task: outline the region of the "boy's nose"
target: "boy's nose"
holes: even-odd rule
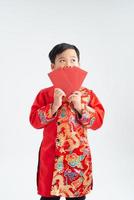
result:
[[[66,63],[66,67],[72,67],[72,63],[68,61]]]

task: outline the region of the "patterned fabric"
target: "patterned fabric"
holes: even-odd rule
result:
[[[92,161],[90,149],[87,136],[87,129],[97,129],[103,124],[104,111],[103,107],[94,93],[86,88],[80,88],[81,95],[82,111],[81,115],[75,110],[72,104],[70,104],[65,98],[61,106],[53,117],[51,114],[51,109],[53,98],[47,98],[53,95],[53,90],[49,88],[47,91],[43,89],[36,98],[32,107],[30,115],[30,121],[32,125],[36,128],[44,128],[43,142],[42,142],[40,150],[39,159],[37,178],[38,193],[44,196],[53,196],[74,197],[78,197],[83,196],[90,192],[93,186],[92,167]],[[93,108],[96,112],[91,112],[89,106]],[[44,100],[45,98],[46,105],[44,105]]]
[[[52,195],[62,196],[67,197],[71,196],[72,197],[82,196],[84,194],[88,193],[92,187],[92,169],[91,156],[87,138],[86,130],[81,125],[77,120],[76,113],[76,112],[68,103],[64,103],[62,107],[58,112],[57,129],[56,145],[55,160],[54,170],[53,177],[51,192]],[[85,122],[87,118],[84,114],[81,119]]]
[[[48,104],[45,108],[45,112],[39,109],[38,112],[39,117],[41,122],[42,125],[43,123],[43,125],[48,123],[54,120],[52,119],[55,119],[55,114],[53,117],[51,113],[51,108],[52,104]]]

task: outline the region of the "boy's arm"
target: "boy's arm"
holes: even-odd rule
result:
[[[77,118],[79,122],[87,128],[91,128],[91,129],[95,130],[99,128],[100,128],[103,123],[104,113],[105,112],[103,107],[99,100],[93,91],[91,91],[90,97],[91,99],[89,105],[86,105],[82,104],[82,108],[77,115]]]
[[[52,105],[52,103],[46,104],[45,97],[45,91],[41,90],[36,97],[33,104],[31,108],[30,117],[29,115],[29,120],[31,124],[33,127],[38,129],[42,128],[50,122],[54,120],[56,116],[56,107],[55,109]],[[53,111],[52,109],[53,107]]]

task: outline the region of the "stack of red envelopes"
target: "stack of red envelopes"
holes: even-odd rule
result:
[[[74,67],[76,66],[72,67],[59,68],[49,73],[48,74],[49,77],[53,84],[55,88],[59,88],[63,90],[66,94],[68,96],[73,92],[77,90],[79,90],[79,89],[81,86],[87,74],[87,72],[82,69],[78,67]]]

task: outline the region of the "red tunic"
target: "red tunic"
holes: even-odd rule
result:
[[[93,91],[83,87],[79,90],[81,94],[82,112],[81,117],[78,113],[74,108],[72,104],[68,103],[65,98],[62,105],[53,117],[51,113],[51,108],[53,101],[54,87],[48,87],[50,88],[43,89],[39,92],[31,108],[31,112],[29,117],[31,125],[35,128],[39,129],[43,128],[43,139],[40,146],[38,167],[37,174],[37,184],[38,194],[49,197],[55,195],[53,196],[74,197],[78,197],[83,196],[90,192],[93,186],[92,167],[92,162],[90,149],[87,136],[87,129],[97,129],[102,126],[104,115],[104,109],[102,105],[96,96]],[[94,113],[90,111],[88,106],[92,107],[95,111]]]

